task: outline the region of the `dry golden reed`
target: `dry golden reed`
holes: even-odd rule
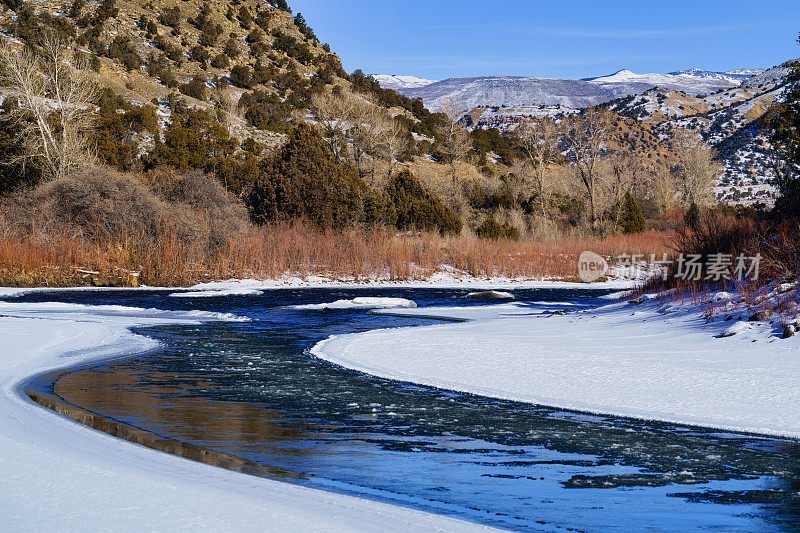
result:
[[[478,278],[497,277],[535,279],[549,278],[570,279],[575,278],[577,257],[583,250],[592,250],[603,255],[669,253],[670,235],[658,231],[605,238],[578,238],[555,240],[494,241],[465,236],[447,237],[426,233],[398,233],[382,228],[324,230],[296,221],[249,229],[216,247],[197,245],[182,239],[178,228],[165,227],[158,242],[143,249],[132,239],[124,238],[103,242],[68,233],[31,234],[24,237],[0,234],[0,286],[65,286],[89,284],[119,286],[142,284],[168,286],[182,286],[204,281],[234,278],[272,279],[288,275],[301,277],[315,275],[338,279],[366,280],[370,279],[423,280],[447,265]]]

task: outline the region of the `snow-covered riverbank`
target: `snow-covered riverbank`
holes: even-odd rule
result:
[[[158,347],[154,340],[131,333],[129,327],[174,323],[194,323],[212,320],[240,320],[235,316],[201,312],[171,312],[115,306],[94,307],[75,304],[0,302],[0,475],[3,479],[0,494],[0,522],[6,531],[41,530],[68,531],[128,530],[257,531],[441,531],[480,530],[481,526],[421,512],[241,474],[198,463],[132,444],[73,422],[29,401],[20,387],[31,375],[65,366],[139,353]]]
[[[494,278],[488,279],[459,275],[449,272],[440,272],[424,280],[394,280],[378,279],[346,280],[313,276],[302,277],[288,276],[276,279],[233,279],[203,283],[188,287],[155,287],[143,286],[135,288],[101,287],[45,287],[23,288],[0,287],[0,298],[8,298],[38,292],[60,292],[76,290],[89,291],[120,291],[141,290],[170,292],[172,297],[187,298],[218,297],[255,295],[265,291],[280,289],[333,289],[406,288],[505,290],[542,288],[553,289],[621,290],[632,288],[638,280],[619,277],[600,282],[588,283],[570,281]]]
[[[659,303],[656,299],[635,303],[613,303],[594,310],[569,312],[569,306],[515,303],[480,308],[398,309],[375,312],[468,320],[464,323],[376,331],[336,337],[320,342],[312,351],[317,357],[342,366],[381,377],[500,398],[583,411],[800,438],[800,335],[782,340],[783,328],[775,323],[750,321],[745,314],[730,311],[707,321],[700,305]]]

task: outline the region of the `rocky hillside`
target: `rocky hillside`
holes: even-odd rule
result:
[[[772,105],[781,101],[788,87],[788,68],[779,66],[747,79],[741,86],[725,90],[700,98],[670,90],[654,89],[642,95],[613,102],[608,105],[616,112],[651,125],[662,138],[667,138],[678,126],[697,131],[717,152],[724,169],[718,181],[717,192],[718,199],[729,203],[770,205],[774,199],[774,166],[778,163],[761,119]]]
[[[335,99],[327,104],[329,112],[358,112],[361,127],[375,135],[375,128],[365,124],[382,118],[398,123],[388,129],[394,137],[386,148],[377,140],[358,152],[359,162],[385,156],[382,151],[391,150],[393,159],[412,157],[419,149],[419,139],[430,139],[436,118],[419,103],[384,88],[360,71],[348,75],[329,46],[320,42],[300,12],[293,15],[285,0],[181,0],[69,0],[62,2],[38,0],[0,0],[0,38],[7,47],[38,49],[47,36],[58,35],[70,48],[70,56],[102,89],[97,102],[98,120],[91,139],[101,161],[122,171],[147,169],[166,164],[184,170],[200,168],[218,175],[239,194],[256,175],[256,161],[285,143],[287,133],[301,120],[320,125],[320,100]],[[341,120],[328,116],[328,124],[341,135]],[[0,152],[6,153],[19,148],[0,139]],[[0,102],[7,90],[0,87]],[[344,142],[351,143],[354,132]],[[430,141],[422,149],[431,150]]]
[[[496,128],[502,131],[513,130],[526,119],[539,116],[563,117],[590,105],[601,105],[628,119],[633,119],[643,126],[646,132],[652,131],[662,140],[667,140],[678,126],[695,131],[716,150],[724,169],[718,180],[716,191],[719,200],[729,203],[751,205],[759,203],[769,205],[773,202],[776,159],[761,120],[770,106],[781,101],[788,87],[788,68],[783,65],[768,70],[748,69],[726,73],[710,73],[693,69],[693,77],[698,80],[706,79],[712,85],[724,86],[709,94],[695,94],[669,87],[669,81],[690,75],[683,71],[667,75],[634,75],[625,71],[608,77],[582,82],[585,86],[563,85],[561,93],[567,93],[569,88],[580,87],[582,92],[575,91],[566,96],[553,96],[558,80],[546,80],[541,83],[548,95],[543,97],[531,92],[504,99],[508,104],[482,104],[471,107],[463,121],[471,128]],[[643,86],[643,91],[613,99],[606,98],[598,93],[587,94],[587,85],[597,90],[632,90]],[[492,97],[501,92],[488,92],[466,103],[503,100]],[[648,86],[644,80],[654,83],[664,76],[664,86]],[[502,85],[512,91],[520,88],[509,81]],[[431,92],[437,83],[418,90]],[[542,102],[536,105],[521,103],[531,101]]]
[[[339,60],[327,46],[321,44],[301,17],[295,17],[287,10],[255,0],[243,0],[233,4],[188,0],[177,3],[163,0],[119,0],[56,2],[6,0],[0,22],[3,33],[19,44],[34,44],[41,33],[48,28],[75,40],[102,85],[114,91],[117,96],[134,105],[153,104],[162,118],[170,116],[170,95],[180,95],[194,107],[204,109],[218,108],[224,99],[237,102],[246,91],[258,90],[298,102],[314,83],[331,83],[341,69]],[[231,130],[241,137],[254,136],[260,141],[270,143],[279,132],[248,126],[248,121],[232,116]]]

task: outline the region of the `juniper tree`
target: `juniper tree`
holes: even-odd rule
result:
[[[626,192],[620,207],[619,227],[622,232],[626,234],[639,233],[643,232],[646,228],[645,220],[637,201],[630,192]]]
[[[253,221],[260,224],[283,219],[304,218],[321,227],[341,227],[360,218],[361,199],[367,194],[367,187],[351,166],[337,164],[318,131],[305,123],[301,123],[289,133],[288,142],[273,156],[264,160],[259,167],[259,176],[246,200]]]

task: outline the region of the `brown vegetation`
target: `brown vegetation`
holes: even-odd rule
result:
[[[295,220],[256,227],[248,222],[241,204],[233,201],[212,179],[200,174],[180,175],[163,171],[143,181],[130,174],[112,173],[99,176],[96,171],[40,186],[34,194],[8,196],[0,206],[0,285],[19,286],[48,285],[185,285],[206,280],[236,277],[274,278],[289,275],[321,275],[341,279],[424,279],[447,265],[476,277],[501,276],[512,278],[574,278],[577,255],[587,248],[606,255],[665,253],[665,234],[652,232],[600,240],[596,238],[541,241],[497,241],[461,236],[442,236],[437,233],[398,233],[384,227],[353,227],[337,230],[321,228]],[[86,187],[90,180],[98,185]]]
[[[759,308],[761,313],[757,318],[761,320],[783,312],[782,305],[798,301],[795,293],[778,297],[778,305],[765,295],[765,286],[773,291],[778,283],[796,283],[800,277],[800,220],[795,218],[773,219],[759,219],[748,213],[733,214],[721,208],[704,213],[696,223],[684,227],[674,234],[671,246],[678,254],[700,256],[705,263],[714,254],[727,254],[731,259],[731,276],[720,279],[710,279],[706,271],[697,279],[684,279],[676,275],[676,264],[672,265],[671,272],[666,278],[658,277],[652,278],[634,292],[634,296],[646,293],[657,293],[666,301],[675,301],[706,305],[708,316],[716,314],[715,309],[725,303],[715,303],[710,297],[712,292],[720,290],[734,291],[743,298],[744,305],[748,308]],[[758,258],[756,271],[743,272],[743,276],[736,275],[735,269],[740,256],[746,257],[748,269],[753,263],[749,262],[751,258]]]

